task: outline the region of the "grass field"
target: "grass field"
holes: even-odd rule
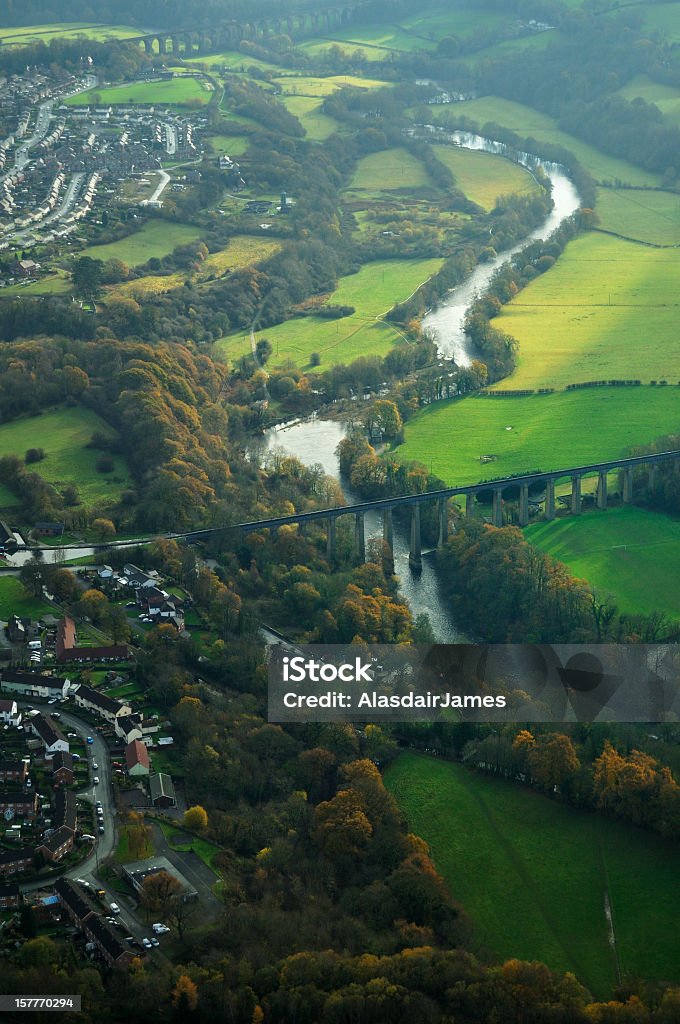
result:
[[[237,51],[224,51],[213,54],[182,58],[184,63],[192,67],[204,66],[209,69],[219,67],[225,67],[234,71],[245,71],[252,66],[262,70],[275,72],[280,70],[276,65]],[[171,57],[168,64],[172,64]]]
[[[492,121],[512,130],[524,137],[532,136],[538,140],[560,144],[571,151],[596,180],[615,183],[619,181],[627,184],[657,186],[660,180],[658,175],[603,153],[589,144],[557,128],[555,120],[549,116],[524,105],[493,96],[487,96],[478,99],[457,103],[454,108],[456,115],[464,115],[476,121],[481,127],[487,122]],[[431,107],[435,120],[437,115],[437,109]]]
[[[605,512],[591,512],[559,520],[532,524],[525,531],[526,538],[542,550],[564,562],[577,577],[586,579],[599,594],[611,596],[620,609],[628,612],[648,614],[656,610],[680,619],[680,595],[678,589],[677,567],[680,562],[680,520],[639,507],[615,507]]]
[[[548,471],[617,458],[630,447],[676,431],[680,423],[680,405],[677,388],[610,388],[604,387],[539,396],[497,398],[480,396],[431,404],[416,415],[405,426],[405,443],[395,450],[402,459],[417,459],[452,486],[536,470]],[[496,455],[494,463],[482,464],[479,458],[485,455]]]
[[[39,279],[26,283],[9,286],[0,290],[0,298],[5,297],[9,298],[19,296],[64,294],[70,290],[70,276],[60,269],[55,272]]]
[[[640,379],[644,382],[663,379],[676,383],[680,378],[680,340],[678,336],[677,255],[673,250],[658,250],[598,233],[591,233],[571,241],[553,268],[533,281],[505,306],[493,323],[519,341],[517,368],[496,388],[562,387],[570,383],[607,379]]]
[[[680,125],[680,90],[670,86],[655,82],[645,75],[638,75],[619,90],[618,94],[631,101],[639,97],[650,103],[654,103],[662,112],[669,124]],[[677,24],[680,29],[680,10],[676,7]]]
[[[95,468],[99,452],[85,447],[95,430],[111,436],[115,433],[101,418],[88,409],[76,407],[61,409],[38,416],[9,422],[0,426],[0,456],[15,455],[22,458],[30,447],[42,447],[48,455],[45,459],[30,466],[31,470],[39,474],[58,489],[70,484],[76,484],[81,500],[87,505],[117,499],[121,491],[130,486],[130,480],[125,461],[119,456],[114,456],[115,468],[111,474],[99,474]]]
[[[227,135],[215,134],[209,136],[208,140],[218,154],[226,154],[232,156],[240,156],[246,151],[250,144],[249,138],[244,135]]]
[[[184,105],[190,102],[205,104],[209,101],[210,95],[203,82],[189,77],[176,77],[168,81],[126,83],[124,85],[105,88],[98,88],[66,98],[66,105],[106,104],[115,105],[140,104],[155,104]]]
[[[627,237],[663,246],[680,246],[680,195],[664,191],[646,191],[618,189],[598,189],[597,210],[602,228]]]
[[[369,90],[389,87],[392,84],[378,79],[360,77],[355,75],[340,75],[324,77],[316,76],[288,75],[271,79],[279,87],[284,95],[294,95],[324,98],[343,88],[350,87]]]
[[[664,43],[671,44],[680,41],[680,13],[677,3],[670,2],[658,4],[638,4],[636,10],[644,17],[644,26],[647,31],[658,33]]]
[[[0,28],[0,46],[7,46],[14,47],[42,41],[48,44],[53,38],[72,38],[81,35],[94,40],[121,39],[135,37],[141,34],[140,29],[122,25],[108,25],[85,22],[76,22],[72,23],[57,23],[19,27]]]
[[[32,597],[24,588],[17,577],[3,576],[0,579],[0,618],[1,622],[7,622],[12,614],[37,620],[43,615],[50,613],[54,614],[55,609],[43,600]]]
[[[136,232],[118,241],[107,244],[91,246],[82,251],[79,255],[104,260],[116,258],[121,260],[129,266],[141,265],[153,257],[160,258],[171,253],[177,246],[196,241],[201,237],[201,229],[193,225],[177,224],[159,220],[150,220]]]
[[[287,110],[297,118],[305,129],[307,137],[315,141],[322,141],[338,130],[339,126],[336,120],[324,114],[321,109],[323,99],[306,96],[287,95],[279,98]]]
[[[468,198],[488,210],[492,210],[499,195],[511,193],[524,194],[538,189],[535,180],[527,170],[505,158],[483,152],[467,150],[445,145],[434,145],[433,149],[436,155],[454,174],[458,186]]]
[[[362,355],[384,355],[400,336],[390,325],[377,320],[398,301],[403,300],[440,268],[443,260],[437,259],[375,261],[364,265],[358,273],[341,279],[338,287],[329,298],[329,303],[355,306],[357,313],[339,320],[328,320],[316,317],[296,318],[258,333],[257,338],[266,337],[272,346],[271,364],[275,366],[291,360],[308,369],[311,353],[318,352],[321,356],[320,372],[337,363],[348,363]],[[249,334],[243,333],[216,341],[216,351],[223,358],[233,360],[251,352]]]
[[[407,817],[410,828],[429,843],[436,866],[472,919],[478,948],[501,960],[512,957],[542,961],[555,970],[572,971],[597,996],[608,996],[617,981],[604,907],[604,893],[608,891],[622,972],[628,976],[667,981],[678,980],[680,891],[676,883],[678,847],[651,834],[588,812],[574,810],[507,781],[485,778],[458,765],[411,753],[402,753],[386,773],[385,780]]]
[[[384,191],[405,190],[432,187],[432,183],[423,164],[408,151],[400,147],[396,147],[367,155],[359,160],[357,168],[345,194],[367,193],[373,195]]]

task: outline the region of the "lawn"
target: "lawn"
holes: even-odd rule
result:
[[[631,447],[677,431],[680,421],[680,407],[677,388],[612,388],[604,387],[538,396],[498,398],[483,396],[434,403],[416,414],[407,424],[405,430],[406,442],[395,450],[401,458],[419,460],[450,485],[460,485],[537,470],[561,469],[620,457]],[[479,457],[494,454],[495,462],[482,464]]]
[[[625,612],[649,614],[654,611],[662,611],[674,618],[680,618],[677,566],[680,562],[680,519],[634,506],[612,508],[606,512],[590,512],[550,522],[534,523],[524,531],[528,541],[566,564],[577,577],[586,579],[601,596],[610,595],[618,606]]]
[[[432,187],[432,183],[423,164],[409,152],[401,147],[396,147],[367,155],[359,160],[355,173],[345,194],[353,195],[360,192],[372,194],[395,190],[406,191],[426,187]]]
[[[207,104],[211,95],[203,81],[188,76],[176,77],[168,81],[137,82],[104,88],[98,87],[92,90],[65,98],[66,105],[108,104],[112,105],[143,104],[173,105],[200,104]]]
[[[128,26],[118,25],[108,25],[85,22],[76,23],[57,23],[19,27],[12,27],[0,28],[0,45],[12,47],[42,41],[48,44],[53,38],[73,38],[81,35],[94,40],[121,39],[136,37],[141,34],[140,29]]]
[[[680,90],[671,86],[652,81],[645,75],[637,75],[618,91],[618,95],[632,101],[639,97],[650,103],[654,103],[662,112],[669,123],[680,127]],[[678,18],[678,9],[675,5],[676,26],[680,30],[680,18]]]
[[[486,96],[478,99],[456,103],[453,110],[457,116],[466,116],[477,122],[480,127],[489,122],[496,122],[524,137],[533,137],[537,140],[559,144],[570,150],[598,182],[621,182],[634,185],[658,185],[660,180],[657,174],[644,170],[620,159],[606,155],[591,145],[557,128],[555,119],[532,108],[512,101],[493,96]],[[438,112],[436,108],[431,108],[433,118],[437,118]]]
[[[15,455],[23,459],[26,451],[33,447],[43,448],[47,455],[45,459],[28,467],[59,489],[69,484],[75,484],[81,499],[86,506],[117,499],[122,491],[131,485],[125,460],[119,455],[113,455],[115,470],[109,474],[97,473],[96,462],[101,453],[86,446],[96,430],[111,437],[115,433],[107,423],[90,410],[78,407],[54,410],[39,416],[16,420],[0,426],[0,456]]]
[[[343,88],[350,87],[362,89],[376,89],[389,87],[391,83],[376,79],[365,78],[354,75],[340,75],[324,77],[314,76],[286,75],[271,80],[279,87],[284,95],[324,98]]]
[[[656,249],[597,233],[590,233],[571,241],[553,268],[533,281],[503,308],[493,324],[519,341],[518,365],[512,375],[496,385],[498,389],[513,388],[562,387],[570,383],[608,379],[668,380],[676,383],[680,377],[680,339],[678,335],[678,257],[674,251]]]
[[[232,156],[241,156],[248,148],[250,144],[250,140],[248,136],[242,135],[227,135],[216,134],[208,136],[208,140],[212,145],[216,153]]]
[[[539,187],[530,172],[506,158],[484,152],[467,150],[447,145],[434,145],[433,149],[438,159],[446,165],[453,173],[458,187],[467,197],[487,210],[492,210],[499,195],[512,193],[524,194],[534,191]]]
[[[35,620],[46,614],[54,614],[55,609],[45,601],[30,595],[24,588],[17,577],[1,575],[0,580],[0,621],[7,622],[13,613],[20,617],[26,617]]]
[[[144,263],[152,257],[160,258],[169,254],[178,246],[196,241],[201,237],[201,229],[193,225],[171,223],[162,220],[152,219],[131,235],[112,243],[91,246],[82,251],[79,255],[104,260],[116,258],[121,260],[129,266],[134,266]]]
[[[298,119],[306,131],[307,137],[315,141],[322,141],[338,130],[339,126],[334,119],[324,114],[321,109],[324,99],[309,96],[293,95],[285,95],[280,98],[288,111]]]
[[[364,265],[358,273],[344,277],[328,300],[331,304],[350,305],[357,309],[353,315],[337,320],[329,320],[317,317],[295,318],[259,333],[256,338],[267,337],[273,349],[271,364],[278,365],[292,359],[301,367],[309,368],[311,353],[318,352],[321,356],[320,372],[337,363],[348,363],[362,355],[384,355],[400,336],[398,331],[379,319],[396,303],[404,299],[440,268],[443,260],[437,259],[375,261]],[[224,359],[237,359],[251,351],[248,332],[225,337],[216,343],[216,350]]]
[[[597,210],[602,228],[630,238],[664,246],[676,246],[680,244],[680,195],[664,191],[646,191],[623,189],[598,189]]]
[[[0,298],[13,298],[19,296],[64,294],[71,289],[70,276],[66,272],[60,270],[56,272],[26,283],[21,283],[6,287],[0,290]]]
[[[473,921],[477,948],[503,960],[513,957],[544,962],[557,971],[572,971],[597,997],[609,996],[617,981],[604,906],[604,894],[608,891],[622,972],[626,976],[668,981],[678,980],[680,891],[676,883],[678,847],[651,834],[588,812],[574,810],[512,783],[475,774],[460,765],[404,752],[386,772],[385,781],[406,815],[410,828],[429,843],[435,864]]]

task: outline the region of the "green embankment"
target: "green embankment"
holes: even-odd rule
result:
[[[429,842],[435,864],[473,921],[477,948],[495,958],[541,960],[557,971],[571,971],[598,996],[608,996],[617,981],[605,910],[605,892],[611,903],[618,955],[624,975],[655,980],[676,981],[679,975],[680,935],[676,922],[680,913],[680,888],[676,885],[678,848],[655,835],[553,802],[528,789],[497,779],[485,778],[458,765],[404,752],[386,772],[385,781],[408,819],[409,828]]]

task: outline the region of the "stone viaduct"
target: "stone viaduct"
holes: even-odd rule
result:
[[[323,35],[335,28],[341,28],[351,23],[361,5],[356,3],[312,11],[302,11],[288,15],[258,19],[247,22],[226,21],[209,28],[197,28],[162,31],[125,40],[143,47],[147,54],[194,56],[236,48],[242,40],[264,43],[271,36],[285,34],[295,39],[316,35]]]

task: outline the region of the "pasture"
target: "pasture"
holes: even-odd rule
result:
[[[546,273],[536,278],[503,308],[493,324],[520,342],[516,371],[496,385],[496,389],[517,388],[558,387],[585,381],[617,379],[666,380],[675,383],[680,379],[680,341],[678,337],[677,256],[674,251],[654,249],[598,233],[590,233],[571,241],[554,266]]]
[[[19,296],[44,295],[54,295],[63,294],[70,291],[70,276],[64,270],[58,270],[38,279],[21,282],[4,288],[0,290],[0,297],[13,298]]]
[[[25,617],[35,620],[46,614],[54,614],[56,609],[42,599],[33,597],[24,588],[17,577],[3,575],[0,579],[0,621],[7,622],[13,614],[21,618]]]
[[[538,186],[529,171],[505,158],[479,151],[472,151],[448,145],[433,145],[433,149],[438,159],[448,167],[454,175],[458,186],[467,197],[487,210],[492,210],[499,195],[512,193],[524,194],[536,190]]]
[[[273,78],[272,82],[279,88],[284,96],[304,96],[322,98],[329,96],[341,89],[348,87],[371,90],[390,87],[391,83],[372,78],[365,78],[348,74],[323,77],[317,76],[289,75]]]
[[[488,122],[498,123],[524,137],[532,136],[538,140],[561,145],[570,150],[598,182],[622,182],[633,185],[655,186],[659,184],[659,176],[622,160],[605,154],[593,146],[557,128],[555,119],[530,107],[494,96],[487,96],[455,104],[455,114],[472,118],[481,128]],[[438,110],[431,107],[432,117],[436,119]]]
[[[86,22],[66,22],[18,27],[0,27],[0,46],[13,47],[22,46],[41,41],[47,44],[54,38],[71,39],[83,36],[93,40],[102,41],[113,39],[123,39],[135,37],[141,35],[141,30],[130,26],[118,25],[110,25]]]
[[[323,99],[307,96],[286,95],[279,98],[286,108],[286,109],[298,119],[304,128],[308,138],[317,141],[323,141],[339,129],[339,124],[332,118],[324,114],[322,110]]]
[[[441,259],[375,261],[364,265],[358,273],[342,278],[337,288],[328,298],[328,303],[354,306],[357,312],[350,316],[335,321],[313,316],[293,319],[257,333],[256,339],[266,338],[272,346],[271,365],[276,366],[291,360],[301,368],[310,369],[310,355],[317,351],[321,357],[320,372],[338,363],[348,363],[362,355],[385,355],[400,336],[399,331],[380,319],[396,302],[403,300],[441,267]],[[249,332],[241,332],[216,341],[215,351],[222,357],[231,361],[251,352]]]
[[[143,225],[139,230],[116,242],[91,246],[83,250],[79,255],[102,260],[119,259],[129,266],[141,265],[153,257],[160,258],[169,254],[178,246],[197,241],[202,235],[201,229],[192,225],[171,223],[166,221],[152,219]]]
[[[457,485],[538,470],[548,471],[617,458],[634,445],[646,443],[678,429],[678,388],[627,388],[603,387],[544,395],[496,398],[484,395],[434,403],[417,413],[405,426],[405,443],[396,449],[396,455],[405,460],[415,459],[423,463],[448,484]],[[495,461],[485,464],[479,460],[488,455],[495,456]]]
[[[624,86],[618,90],[618,95],[631,101],[639,97],[650,103],[655,104],[662,112],[668,123],[680,126],[680,90],[671,86],[653,81],[645,75],[637,75]],[[675,11],[676,20],[679,27],[678,11],[676,6]]]
[[[207,140],[212,146],[215,152],[219,154],[225,154],[231,156],[241,156],[248,149],[250,142],[248,136],[236,134],[232,135],[211,134]]]
[[[648,614],[658,610],[674,618],[680,618],[680,596],[678,592],[677,566],[680,562],[680,520],[661,513],[634,506],[620,506],[605,511],[594,511],[549,522],[536,522],[525,529],[525,536],[532,544],[566,564],[575,576],[586,579],[600,596],[610,596],[623,612]]]
[[[622,189],[598,189],[597,208],[601,228],[635,240],[639,240],[660,246],[680,246],[680,195],[664,191],[646,191]]]
[[[103,474],[97,472],[96,465],[100,452],[86,446],[95,431],[114,437],[116,432],[95,413],[85,408],[75,407],[54,410],[35,417],[19,419],[0,426],[0,456],[13,455],[23,459],[27,449],[34,447],[43,448],[47,454],[45,459],[30,466],[30,470],[37,473],[58,490],[75,483],[82,502],[87,506],[117,500],[122,490],[130,486],[130,479],[124,457],[113,455],[115,466],[113,473]]]
[[[168,81],[135,82],[104,88],[98,88],[65,98],[66,105],[118,105],[139,104],[184,105],[189,104],[196,105],[207,104],[211,96],[204,82],[187,76],[176,77]]]
[[[434,863],[449,885],[450,891],[470,915],[474,928],[472,950],[495,959],[517,958],[542,961],[556,971],[570,971],[598,997],[609,996],[617,980],[605,909],[605,891],[609,896],[619,958],[623,975],[654,980],[678,980],[680,891],[676,883],[678,847],[653,835],[593,813],[575,810],[508,781],[484,777],[456,764],[409,752],[401,754],[385,773],[385,782],[407,817],[409,828],[429,843]]]
[[[353,197],[360,193],[374,195],[383,192],[396,191],[405,192],[409,190],[432,187],[432,183],[423,164],[407,150],[400,146],[370,154],[360,159],[355,172],[345,194]]]

